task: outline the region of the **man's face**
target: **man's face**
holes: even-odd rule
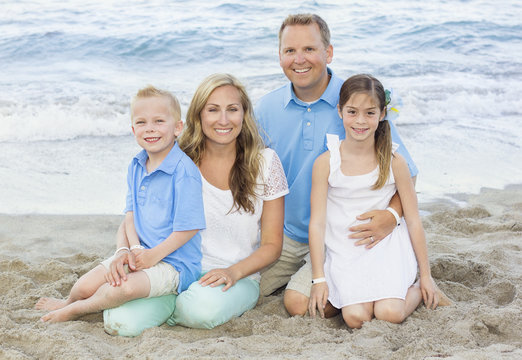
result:
[[[333,49],[331,45],[327,47],[323,44],[319,28],[317,24],[312,24],[308,25],[297,25],[287,26],[282,33],[279,53],[280,65],[288,79],[292,82],[296,94],[302,101],[312,101],[318,99],[327,87],[329,80],[327,72],[327,65],[331,62],[333,54]]]

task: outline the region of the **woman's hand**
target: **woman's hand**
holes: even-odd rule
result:
[[[128,264],[129,271],[131,272],[136,270],[135,262],[135,258],[133,253],[126,251],[119,251],[115,256],[109,267],[109,269],[105,275],[105,279],[109,285],[114,286],[119,286],[122,281],[126,281],[127,279],[125,268],[124,266]]]
[[[429,276],[421,276],[420,281],[420,286],[421,292],[425,306],[429,309],[434,309],[438,306],[439,300],[439,296],[437,291],[437,287],[432,277],[428,275]]]
[[[206,286],[215,287],[224,284],[222,291],[226,291],[231,287],[239,280],[236,276],[234,272],[228,268],[224,268],[222,269],[212,269],[199,279],[198,283],[202,286]]]
[[[316,314],[316,310],[318,310],[321,318],[325,318],[324,312],[328,299],[328,286],[326,282],[321,282],[323,283],[313,284],[312,287],[309,302],[309,315],[315,318]]]

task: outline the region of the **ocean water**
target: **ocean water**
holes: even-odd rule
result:
[[[331,68],[343,78],[359,72],[372,73],[402,98],[403,104],[396,126],[420,170],[416,186],[421,201],[430,201],[458,193],[476,193],[483,187],[501,188],[510,183],[522,183],[522,3],[517,0],[502,0],[364,1],[159,1],[132,0],[124,1],[20,1],[0,1],[0,213],[118,214],[123,211],[126,188],[125,177],[129,160],[139,150],[131,133],[128,106],[131,95],[148,83],[172,91],[179,97],[184,115],[193,92],[203,78],[214,72],[231,72],[244,82],[254,103],[264,94],[287,82],[278,64],[278,27],[287,14],[312,11],[322,16],[330,25],[334,55]]]

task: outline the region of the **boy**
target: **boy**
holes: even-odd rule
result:
[[[118,306],[133,299],[173,294],[183,291],[199,276],[201,269],[201,239],[198,231],[205,228],[200,175],[198,168],[179,148],[175,140],[182,130],[181,113],[177,99],[168,92],[149,86],[138,92],[131,104],[132,130],[138,143],[143,149],[130,164],[127,177],[128,187],[124,224],[118,232],[118,244],[122,244],[121,239],[128,239],[129,246],[119,247],[113,256],[84,275],[74,284],[67,299],[41,298],[35,308],[52,311],[41,317],[42,321],[56,322],[72,320],[86,314]],[[108,271],[113,259],[124,256],[134,259],[129,262],[130,274],[121,273],[121,279],[113,277]]]

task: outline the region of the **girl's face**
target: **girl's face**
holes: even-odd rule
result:
[[[370,138],[373,142],[375,132],[380,122],[384,117],[385,113],[379,109],[378,101],[370,95],[366,93],[354,93],[342,107],[338,106],[339,114],[343,121],[347,139],[352,139],[356,141],[366,141]]]
[[[237,88],[231,85],[225,85],[217,88],[212,92],[200,114],[202,129],[206,139],[207,145],[213,144],[222,145],[234,144],[241,131],[243,122],[244,112],[241,102],[240,94]]]

